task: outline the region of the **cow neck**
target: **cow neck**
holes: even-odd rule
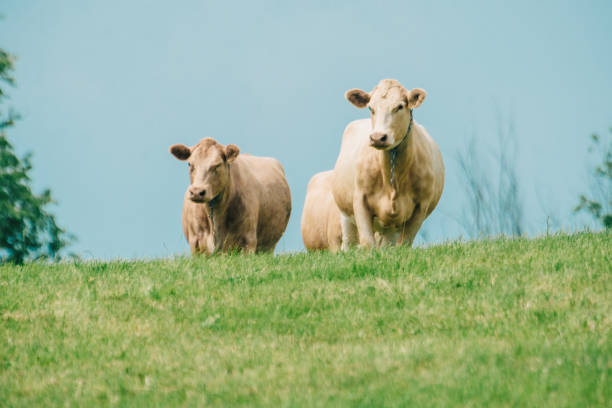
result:
[[[216,249],[217,243],[217,239],[218,225],[222,218],[225,213],[231,190],[231,174],[229,172],[229,164],[228,166],[228,174],[230,174],[228,178],[228,182],[222,191],[218,194],[211,200],[208,203],[208,211],[213,237],[213,248]]]
[[[412,143],[411,131],[412,131],[414,121],[413,118],[413,111],[411,108],[410,113],[410,122],[405,135],[400,143],[392,149],[380,152],[383,154],[384,183],[394,190],[397,179],[398,170],[402,167],[402,164],[407,165],[410,160],[410,147]],[[386,174],[390,175],[386,178]]]

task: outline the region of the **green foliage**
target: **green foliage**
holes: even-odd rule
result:
[[[14,85],[14,79],[11,75],[14,65],[14,57],[6,52],[0,48],[0,81],[3,81],[11,85]],[[0,100],[6,96],[1,87],[0,89]]]
[[[609,128],[610,134],[607,141],[596,134],[591,135],[592,144],[589,148],[589,153],[594,154],[599,156],[597,160],[600,161],[595,167],[592,172],[591,189],[589,196],[583,194],[579,196],[580,201],[573,211],[577,212],[584,211],[590,214],[606,228],[612,228],[612,128]]]
[[[612,400],[612,299],[611,258],[612,230],[596,234],[558,235],[535,240],[514,239],[448,244],[422,249],[399,247],[337,254],[239,255],[164,260],[12,265],[0,266],[0,406],[145,406],[411,406],[604,407]]]
[[[17,157],[12,146],[7,137],[6,130],[13,126],[18,116],[10,111],[6,117],[0,113],[0,262],[6,261],[20,263],[30,259],[58,259],[60,250],[68,244],[70,237],[56,223],[54,216],[45,210],[52,201],[50,190],[45,190],[39,195],[34,194],[30,186],[31,182],[29,174],[32,168],[31,158],[29,154],[22,158]],[[0,80],[12,85],[15,81],[11,75],[14,60],[11,55],[0,49]],[[0,87],[0,103],[6,96],[5,92]]]

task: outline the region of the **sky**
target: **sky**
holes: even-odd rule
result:
[[[553,216],[563,229],[574,228],[579,221],[571,214],[580,193],[587,191],[588,139],[593,132],[605,133],[612,124],[612,1],[359,1],[260,1],[256,2],[79,0],[1,0],[0,47],[16,55],[16,87],[9,90],[10,100],[1,107],[12,106],[23,118],[7,133],[19,153],[33,152],[33,181],[36,192],[49,187],[58,203],[53,209],[60,224],[78,237],[72,249],[90,259],[166,257],[189,252],[181,227],[182,196],[188,185],[187,167],[169,154],[168,147],[176,142],[192,145],[204,137],[238,145],[242,152],[277,158],[285,168],[293,199],[292,218],[276,252],[302,251],[300,221],[307,183],[314,173],[334,168],[345,124],[368,115],[344,100],[344,92],[352,87],[370,91],[382,78],[395,78],[408,88],[425,88],[428,97],[414,115],[439,145],[446,165],[446,186],[439,206],[425,223],[419,244],[441,242],[466,235],[463,213],[467,203],[457,157],[474,136],[484,153],[496,151],[498,129],[513,126],[512,140],[517,147],[516,164],[527,229],[532,236],[543,232],[547,216]]]

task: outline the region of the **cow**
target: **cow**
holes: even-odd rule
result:
[[[311,179],[308,185],[301,222],[301,229],[303,241],[307,250],[323,250],[328,249],[335,253],[340,249],[342,241],[342,236],[340,220],[340,212],[334,200],[331,189],[331,181],[332,171],[326,171],[314,175]]]
[[[247,253],[262,252],[272,252],[285,230],[291,213],[291,199],[290,190],[282,166],[276,159],[242,154],[237,146],[232,144],[224,146],[211,138],[204,138],[192,148],[182,144],[175,144],[170,147],[171,154],[181,161],[187,161],[189,166],[190,185],[185,193],[182,216],[182,226],[192,254],[211,254],[218,251],[225,252],[241,250]]]
[[[364,247],[399,244],[411,245],[424,220],[430,215],[440,200],[444,185],[444,164],[439,148],[424,128],[414,120],[414,110],[425,101],[426,91],[418,88],[407,90],[396,80],[384,79],[369,93],[359,89],[352,89],[346,92],[345,98],[358,108],[369,107],[371,118],[354,121],[348,124],[344,132],[340,152],[331,177],[332,194],[341,213],[342,249],[358,243]]]

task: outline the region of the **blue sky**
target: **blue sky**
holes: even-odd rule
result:
[[[9,134],[19,152],[34,152],[34,186],[51,188],[59,204],[54,210],[61,224],[80,238],[73,249],[89,257],[161,257],[188,251],[180,226],[182,199],[188,181],[187,168],[167,152],[172,143],[194,144],[203,136],[238,145],[244,153],[277,157],[285,167],[293,198],[293,213],[286,233],[276,249],[284,252],[303,249],[299,227],[306,186],[312,174],[334,167],[343,129],[349,121],[366,116],[366,111],[354,108],[342,97],[347,89],[357,87],[369,90],[382,78],[395,78],[407,87],[424,87],[429,97],[414,115],[439,144],[446,163],[446,186],[440,205],[425,224],[429,243],[452,239],[465,233],[459,221],[466,203],[456,155],[475,134],[488,152],[495,149],[499,125],[513,123],[518,148],[517,165],[528,228],[533,235],[544,230],[546,215],[556,215],[564,228],[574,228],[579,222],[570,214],[579,194],[587,189],[587,137],[593,132],[605,133],[612,122],[612,1],[474,1],[382,2],[362,1],[264,2],[152,1],[4,0],[0,5],[0,47],[17,55],[17,87],[10,90],[10,104],[24,117]]]

